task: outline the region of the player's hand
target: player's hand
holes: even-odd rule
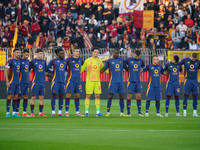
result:
[[[167,64],[168,62],[169,64],[173,61],[169,60],[168,60]]]
[[[184,74],[184,71],[181,71],[181,74]]]
[[[141,67],[140,72],[143,72],[143,68],[142,69]]]
[[[167,75],[167,73],[166,71],[163,73],[166,77]]]
[[[6,83],[7,88],[10,88],[10,84],[11,83],[7,82]]]

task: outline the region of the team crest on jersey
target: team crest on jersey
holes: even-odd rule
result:
[[[195,62],[195,65],[197,65],[197,62]]]
[[[44,62],[41,63],[44,64]]]
[[[66,63],[65,60],[64,63]]]
[[[31,94],[34,95],[35,95],[35,93]]]
[[[52,92],[55,93],[55,91]]]
[[[114,64],[114,62],[111,63]]]
[[[9,92],[12,93],[12,91]]]
[[[109,91],[112,92],[112,91],[113,90]]]
[[[16,63],[15,62],[15,64],[16,64]]]
[[[24,62],[21,63],[24,64]]]
[[[160,67],[157,68],[160,69]]]
[[[179,68],[179,65],[176,66]]]
[[[119,62],[122,63],[122,61]]]
[[[140,64],[140,60],[138,63]]]

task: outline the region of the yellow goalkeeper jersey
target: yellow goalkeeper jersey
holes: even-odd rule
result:
[[[95,58],[91,57],[87,59],[86,59],[82,67],[81,68],[81,72],[83,72],[86,68],[87,70],[87,74],[86,81],[100,81],[100,71],[104,66],[103,62],[99,58]]]

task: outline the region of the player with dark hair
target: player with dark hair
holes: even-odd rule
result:
[[[87,69],[86,86],[86,91],[85,108],[85,116],[89,116],[89,107],[91,95],[92,95],[94,91],[95,95],[95,99],[96,111],[96,116],[103,116],[100,112],[100,100],[101,88],[100,75],[100,71],[104,66],[102,60],[98,58],[99,50],[99,48],[95,47],[93,47],[91,51],[92,51],[92,57],[86,59],[82,67],[81,68],[81,72],[82,72],[86,69]]]
[[[13,102],[12,104],[13,108],[13,112],[12,117],[22,117],[18,115],[17,115],[16,111],[17,107],[17,104],[18,94],[20,94],[20,59],[19,61],[20,55],[20,50],[18,49],[14,49],[13,52],[14,58],[10,59],[6,64],[5,71],[6,82],[7,90],[7,99],[6,106],[7,112],[6,117],[11,117],[10,114],[10,106],[11,100],[13,97]]]
[[[79,112],[80,102],[79,104],[80,95],[81,91],[82,93],[81,79],[81,75],[80,70],[81,72],[81,66],[83,65],[83,61],[81,57],[80,59],[80,49],[79,47],[75,47],[73,50],[73,57],[71,57],[66,60],[67,72],[68,72],[67,76],[66,93],[67,91],[65,103],[66,111],[66,116],[69,116],[69,111],[70,99],[72,95],[73,92],[74,94],[75,99],[74,100],[76,112],[76,116],[84,116]]]
[[[29,50],[25,49],[23,52],[22,58],[20,60],[20,82],[21,92],[19,96],[17,104],[17,108],[16,112],[19,113],[19,109],[20,103],[21,98],[23,98],[23,112],[22,117],[31,117],[26,113],[27,109],[28,102],[29,86],[29,59],[28,61],[29,54]]]
[[[105,116],[110,116],[110,110],[112,102],[112,101],[114,94],[118,93],[119,95],[119,99],[120,99],[119,103],[120,107],[120,116],[128,116],[124,114],[124,93],[125,93],[123,77],[123,69],[127,69],[127,67],[124,60],[123,59],[119,57],[119,51],[118,49],[114,49],[113,54],[113,58],[107,60],[107,61],[104,67],[101,71],[100,73],[102,73],[106,71],[106,69],[109,69],[110,80],[108,88],[108,93],[107,110],[107,115]]]
[[[184,87],[183,91],[184,91],[183,110],[183,116],[186,117],[187,113],[186,114],[187,104],[187,100],[190,93],[191,91],[193,95],[193,117],[199,117],[197,113],[197,104],[198,106],[197,98],[199,91],[199,86],[197,78],[198,72],[198,71],[200,68],[200,62],[197,58],[197,53],[192,53],[191,57],[189,58],[185,58],[180,61],[180,65],[184,65],[185,70],[184,71],[185,80],[184,81]]]
[[[128,66],[128,75],[127,92],[127,115],[130,116],[131,116],[130,110],[131,106],[131,99],[133,94],[135,93],[136,97],[136,101],[138,110],[138,115],[139,117],[143,117],[145,115],[142,115],[141,110],[141,100],[142,86],[140,76],[140,72],[141,68],[145,67],[143,60],[140,57],[141,52],[138,50],[136,50],[133,56],[133,57],[125,59],[127,60],[125,61]]]
[[[55,52],[58,57],[56,58],[51,60],[48,65],[46,69],[47,70],[52,67],[53,67],[53,71],[51,87],[51,92],[52,96],[51,100],[52,116],[53,117],[55,117],[55,103],[57,96],[57,94],[59,94],[58,107],[58,116],[66,116],[62,114],[63,103],[63,99],[65,92],[65,78],[66,64],[66,60],[64,58],[65,54],[63,49],[61,48],[57,48]]]
[[[149,71],[148,86],[146,97],[146,110],[145,117],[149,117],[149,113],[150,101],[156,101],[156,106],[157,112],[156,116],[159,117],[163,117],[160,113],[160,100],[162,99],[161,86],[160,80],[161,74],[162,73],[164,72],[163,67],[159,64],[159,60],[158,56],[153,56],[153,64],[150,64],[146,66],[143,70],[145,73],[145,71]]]
[[[174,93],[175,102],[176,112],[176,116],[178,117],[182,116],[179,113],[180,102],[179,101],[180,89],[179,76],[179,72],[182,72],[182,68],[179,63],[179,56],[175,55],[173,58],[172,62],[171,63],[167,63],[165,66],[164,71],[167,71],[167,74],[168,80],[166,84],[166,104],[165,102],[166,112],[165,117],[168,117],[168,112],[170,103],[171,95],[172,97]]]
[[[45,81],[46,83],[45,76],[46,66],[46,62],[43,58],[44,52],[43,54],[43,50],[39,49],[37,49],[36,53],[36,58],[31,61],[30,65],[30,69],[33,69],[33,77],[31,89],[32,96],[31,101],[31,106],[30,104],[31,110],[31,117],[35,117],[34,113],[34,109],[35,101],[36,98],[39,94],[39,117],[47,117],[47,116],[43,114],[43,103],[45,92]]]

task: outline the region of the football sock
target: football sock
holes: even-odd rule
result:
[[[197,98],[197,94],[193,94],[193,110],[197,110],[197,104],[198,106]]]
[[[131,99],[127,99],[127,114],[130,114],[131,103]]]
[[[17,101],[16,112],[19,113],[20,100],[22,99],[17,99]]]
[[[175,102],[176,112],[179,113],[180,102],[179,101],[179,96],[175,96]]]
[[[157,113],[160,113],[160,100],[156,100],[156,107]]]
[[[186,110],[187,108],[187,100],[189,95],[188,94],[184,94],[183,105],[183,110]]]
[[[43,111],[43,105],[39,105],[39,113],[40,115]]]
[[[112,103],[112,98],[108,98],[107,105],[107,113],[110,113],[110,111]]]
[[[75,98],[74,104],[75,102],[75,107],[77,114],[79,111],[80,103],[79,102],[79,98]]]
[[[15,99],[13,99],[13,104],[12,102],[13,106],[13,114],[16,113],[17,104],[17,100]]]
[[[28,104],[28,99],[23,99],[23,113],[26,113]]]
[[[57,95],[56,94],[52,94],[51,103],[52,112],[53,111],[55,111],[55,102]]]
[[[90,101],[90,99],[86,98],[85,101],[85,112],[88,113]]]
[[[100,112],[100,99],[95,99],[96,111],[98,115]]]
[[[141,99],[138,99],[136,100],[137,102],[138,114],[141,113]]]
[[[6,107],[7,113],[10,112],[10,107],[11,99],[7,99],[6,103]]]
[[[65,101],[65,107],[67,113],[69,111],[70,99],[71,98],[66,98]]]
[[[168,113],[170,102],[171,96],[167,96],[166,99],[165,105],[166,109],[166,113]]]
[[[63,103],[63,97],[64,95],[63,94],[59,94],[59,98],[58,102],[59,106],[59,114],[62,113]]]
[[[150,112],[149,111],[150,103],[150,101],[146,101],[146,113]]]
[[[31,109],[31,113],[34,113],[34,105],[30,105]]]
[[[120,105],[120,112],[123,113],[124,113],[124,99],[120,99],[119,103]]]

